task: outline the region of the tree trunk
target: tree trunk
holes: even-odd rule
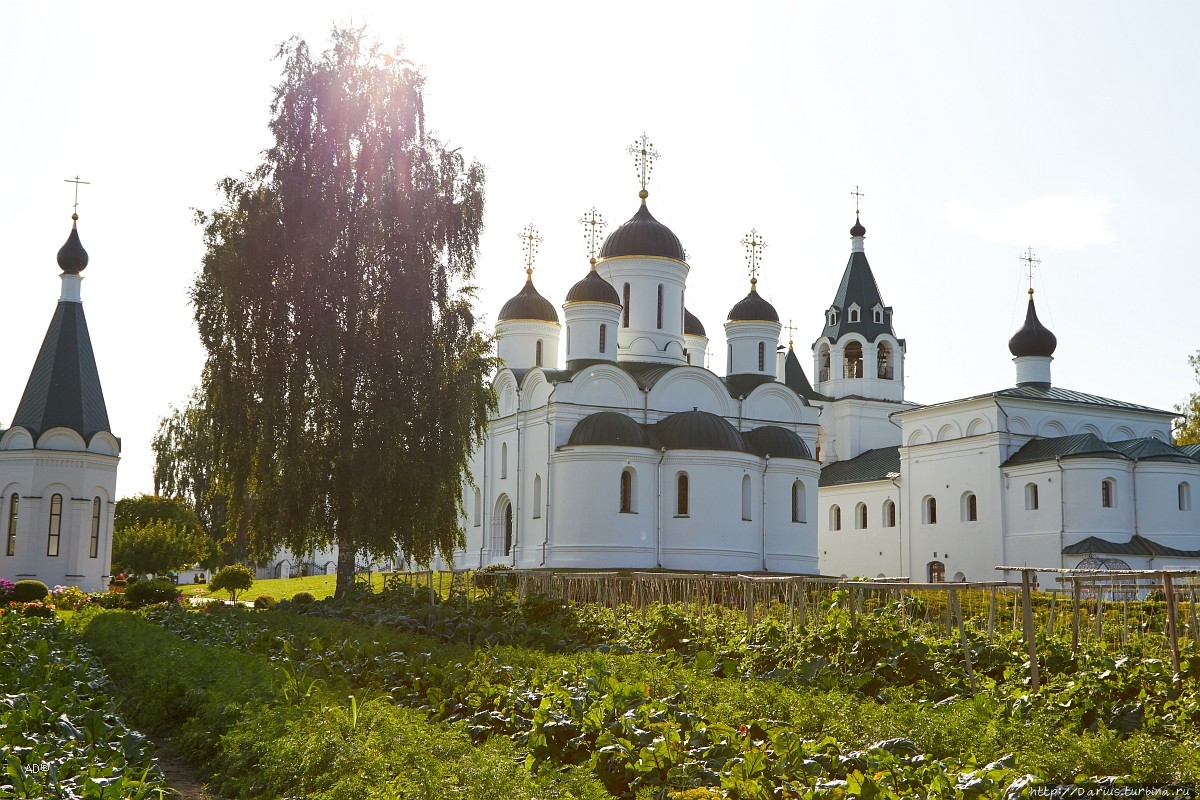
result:
[[[339,541],[336,580],[334,598],[337,599],[342,597],[353,587],[355,578],[355,561],[356,551],[351,543]]]

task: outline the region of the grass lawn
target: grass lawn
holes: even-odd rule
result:
[[[277,600],[288,599],[300,592],[309,592],[317,599],[322,599],[333,595],[335,587],[336,575],[320,575],[304,577],[256,580],[248,591],[239,593],[239,599],[252,600],[262,595],[267,595]],[[207,583],[199,585],[188,585],[181,587],[184,597],[211,597],[228,598],[228,593],[224,591],[209,595]],[[383,576],[375,572],[372,576],[373,590],[378,591],[382,589]]]

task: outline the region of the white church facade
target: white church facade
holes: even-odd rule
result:
[[[464,549],[454,554],[454,566],[475,568],[498,562],[520,568],[629,568],[910,577],[913,581],[994,580],[996,565],[1200,567],[1200,512],[1191,501],[1200,484],[1200,448],[1170,445],[1173,413],[1054,386],[1049,372],[1057,339],[1038,321],[1031,289],[1025,325],[1008,342],[1016,369],[1016,385],[983,395],[920,407],[904,399],[905,339],[898,338],[865,254],[865,227],[855,219],[850,258],[812,351],[812,384],[791,347],[779,348],[780,317],[754,286],[728,313],[725,375],[703,367],[708,340],[702,323],[685,308],[688,262],[676,236],[649,213],[644,186],[638,213],[608,237],[588,273],[567,293],[562,314],[527,281],[497,316],[497,347],[503,366],[493,380],[499,406],[464,478]]]
[[[73,215],[72,231],[57,256],[62,286],[57,305],[11,425],[0,434],[0,577],[11,580],[34,579],[51,586],[76,586],[88,592],[107,589],[111,561],[112,533],[120,442],[111,430],[81,299],[82,272],[89,258],[81,243]]]

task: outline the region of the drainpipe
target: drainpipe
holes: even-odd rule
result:
[[[483,440],[483,470],[481,496],[481,544],[479,552],[479,569],[483,569],[488,532],[488,516],[486,512],[489,497],[488,486],[488,451],[487,447],[491,431],[489,422],[488,431]]]
[[[739,406],[738,407],[738,431],[741,432],[742,430],[742,426],[743,404],[745,397],[744,395],[738,397]]]
[[[661,466],[666,455],[667,448],[663,446],[660,452],[660,458],[656,467],[656,495],[655,518],[655,543],[656,567],[661,569],[661,498],[662,494],[661,477]],[[690,493],[690,483],[689,485],[689,495]]]
[[[896,494],[898,541],[899,572],[897,577],[901,577],[904,575],[903,558],[903,515],[902,496],[900,487],[897,481],[899,476],[891,478],[891,482],[898,492]]]
[[[762,495],[761,528],[761,549],[762,571],[767,572],[766,540],[767,538],[766,526],[767,492],[767,484],[766,477],[771,455],[768,453],[764,455],[764,465],[762,473]]]
[[[641,390],[643,394],[644,405],[643,410],[643,425],[648,425],[648,398],[650,387],[646,387]]]
[[[551,397],[547,398],[546,414],[547,434],[547,452],[545,510],[545,536],[542,546],[542,558],[540,566],[546,566],[546,554],[551,528],[551,500],[553,465],[554,433],[553,425],[550,416],[550,407],[551,399],[557,388],[557,382],[552,382]]]
[[[517,554],[520,545],[521,519],[521,462],[521,430],[520,423],[521,405],[520,390],[518,386],[516,393],[517,405],[514,417],[516,436],[516,489],[515,493],[513,542],[510,556],[511,566],[515,568],[517,563]]]
[[[1140,536],[1138,517],[1136,474],[1137,459],[1132,461],[1131,470],[1132,493],[1133,509],[1133,536]],[[1117,500],[1114,496],[1114,502]]]
[[[1061,462],[1062,458],[1061,455],[1055,458],[1060,474],[1060,541],[1059,558],[1060,566],[1062,563],[1062,550],[1065,545],[1065,470]]]

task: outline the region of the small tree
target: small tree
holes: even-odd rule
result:
[[[1180,414],[1179,425],[1176,431],[1175,444],[1180,445],[1200,443],[1200,391],[1191,394],[1184,403],[1175,406],[1175,411]],[[1197,382],[1200,383],[1200,350],[1188,357],[1189,364],[1194,371]]]
[[[241,565],[226,565],[214,577],[209,586],[210,591],[229,591],[231,600],[236,600],[238,593],[250,589],[254,580],[254,572],[248,567]]]
[[[155,520],[146,523],[123,528],[114,526],[112,561],[114,572],[160,575],[178,570],[204,560],[211,553],[211,542],[197,530],[180,530],[171,521]]]

